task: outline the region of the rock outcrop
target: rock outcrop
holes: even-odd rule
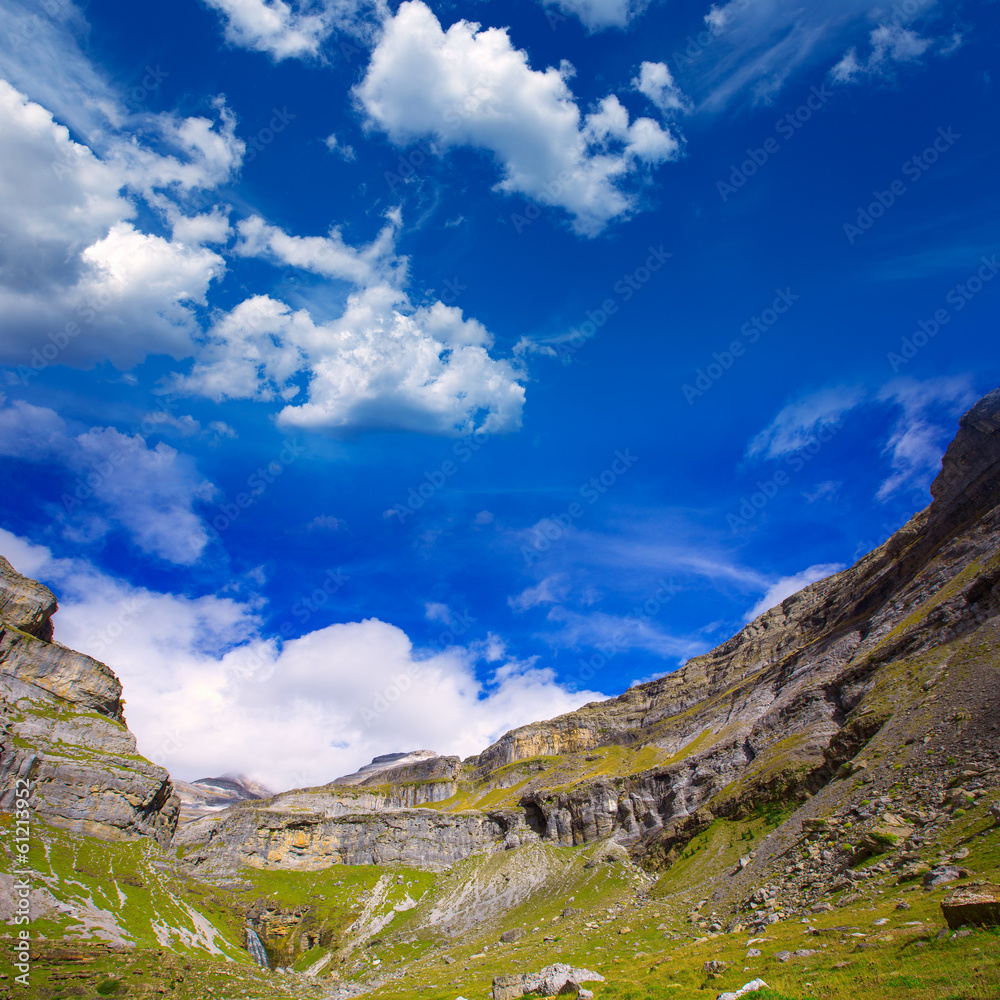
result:
[[[965,886],[950,892],[941,902],[943,914],[949,926],[954,929],[967,925],[982,926],[1000,926],[1000,886],[989,883],[979,883]]]
[[[51,641],[55,598],[48,589],[14,571],[5,559],[0,559],[0,686],[3,708],[3,731],[0,740],[0,809],[10,809],[18,779],[30,781],[34,814],[51,824],[105,839],[147,835],[168,843],[176,826],[178,806],[167,771],[138,755],[135,739],[123,719],[120,682],[105,664]]]
[[[345,795],[332,787],[287,793],[259,802],[243,802],[219,814],[191,822],[178,830],[175,841],[188,863],[209,873],[236,872],[241,865],[306,870],[324,868],[334,864],[364,865],[402,863],[442,868],[501,841],[523,821],[519,811],[487,813],[477,811],[448,813],[432,809],[399,808],[375,794]]]

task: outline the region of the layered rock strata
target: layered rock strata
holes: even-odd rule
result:
[[[807,587],[755,619],[731,639],[672,674],[555,719],[518,728],[466,763],[422,753],[373,762],[377,767],[346,777],[356,795],[339,786],[302,791],[293,811],[289,799],[240,808],[184,835],[205,859],[224,856],[254,864],[323,864],[336,859],[387,858],[443,862],[484,846],[510,846],[536,837],[568,845],[612,837],[631,843],[648,861],[654,852],[667,857],[718,816],[743,815],[769,801],[802,801],[828,786],[879,732],[911,729],[935,684],[975,674],[983,679],[965,700],[973,723],[990,710],[976,692],[989,690],[995,665],[968,655],[966,647],[989,649],[1000,600],[1000,389],[983,399],[964,416],[932,488],[933,503],[851,568]],[[432,849],[424,839],[430,830],[446,846]],[[411,808],[429,802],[436,813]]]
[[[0,695],[3,707],[3,728],[0,737],[0,809],[11,809],[19,779],[30,782],[34,814],[48,823],[108,840],[145,834],[168,844],[176,825],[178,806],[167,771],[141,757],[122,714],[121,684],[106,664],[51,641],[55,597],[45,587],[18,574],[5,559],[0,559]]]

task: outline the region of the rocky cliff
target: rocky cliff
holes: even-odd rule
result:
[[[167,844],[177,823],[178,804],[167,772],[140,756],[123,717],[120,682],[106,665],[52,641],[52,619],[57,600],[48,589],[16,572],[5,559],[0,558],[0,692],[3,710],[3,729],[0,738],[0,809],[11,809],[18,778],[31,782],[34,814],[51,824],[108,840],[144,834]]]
[[[741,817],[771,802],[804,804],[825,787],[840,788],[836,776],[849,761],[881,739],[916,739],[910,730],[932,732],[946,703],[927,691],[963,685],[962,713],[970,721],[995,716],[996,656],[969,654],[969,649],[990,649],[1000,601],[1000,389],[984,398],[964,416],[932,488],[933,503],[850,569],[813,584],[752,621],[733,638],[672,674],[556,719],[515,729],[469,762],[422,753],[381,759],[340,782],[368,795],[345,798],[346,787],[309,790],[237,810],[185,830],[184,839],[201,859],[238,856],[253,864],[324,864],[334,860],[388,857],[441,864],[483,846],[544,840],[571,846],[610,837],[629,843],[646,861],[669,857],[717,817]],[[412,806],[433,804],[434,814]]]

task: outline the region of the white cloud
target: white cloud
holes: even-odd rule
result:
[[[355,24],[362,4],[351,0],[292,0],[291,4],[278,0],[206,0],[207,4],[223,16],[225,24],[225,38],[233,45],[268,54],[277,61],[289,58],[318,57],[323,42],[337,29],[346,29]]]
[[[881,24],[871,31],[869,38],[871,50],[867,58],[859,59],[856,47],[851,47],[829,73],[836,82],[842,83],[855,82],[862,78],[882,76],[891,72],[894,63],[915,62],[934,44],[934,40],[921,37],[914,31],[899,24]]]
[[[239,240],[234,249],[239,255],[250,257],[259,257],[331,278],[341,279],[360,285],[385,277],[397,282],[405,279],[407,260],[394,255],[394,244],[399,225],[398,216],[394,216],[369,245],[359,249],[346,244],[338,229],[333,227],[326,237],[306,237],[290,236],[279,228],[268,224],[258,216],[252,216],[238,223]]]
[[[568,580],[564,574],[553,574],[544,578],[539,584],[527,588],[518,594],[508,598],[508,604],[515,612],[522,612],[541,605],[559,603],[566,599],[569,592]]]
[[[632,80],[632,86],[641,93],[657,107],[664,116],[670,118],[690,112],[692,105],[677,85],[666,63],[645,61],[641,64],[639,76]]]
[[[771,459],[796,452],[814,443],[819,432],[840,422],[845,414],[862,403],[867,395],[861,387],[835,387],[822,389],[784,407],[770,424],[753,438],[747,449],[748,457],[762,456]]]
[[[340,142],[335,133],[330,133],[323,141],[329,151],[338,155],[346,161],[353,161],[356,156],[355,152],[352,146]]]
[[[162,353],[177,357],[190,353],[197,324],[192,305],[204,302],[209,284],[224,272],[223,258],[204,248],[142,232],[128,220],[136,214],[134,205],[120,194],[130,169],[140,158],[140,152],[98,158],[91,149],[73,141],[65,127],[56,123],[47,111],[0,80],[0,127],[4,134],[4,155],[0,160],[0,228],[7,234],[0,246],[0,362],[39,368],[51,363],[88,364],[107,358],[120,367],[129,367],[149,354]],[[215,147],[204,118],[171,125],[178,142],[197,152],[202,161],[184,163],[173,157],[160,178],[164,183],[195,184],[225,156]],[[159,183],[153,173],[155,155],[144,156],[144,186]]]
[[[680,155],[679,141],[649,118],[629,123],[627,112],[613,95],[604,99],[594,113],[582,115],[566,82],[574,72],[569,64],[540,71],[530,69],[527,53],[514,48],[506,31],[459,20],[445,32],[434,14],[421,0],[406,0],[384,24],[383,34],[355,94],[372,124],[382,128],[396,145],[429,138],[439,152],[465,145],[493,153],[503,173],[497,189],[507,194],[521,193],[541,204],[562,207],[571,214],[576,231],[593,236],[612,221],[634,212],[638,198],[623,186],[635,173]]]
[[[446,625],[450,623],[452,616],[450,609],[446,604],[439,602],[425,602],[425,616],[428,621],[435,621]]]
[[[344,527],[344,521],[331,515],[318,515],[311,520],[306,527],[311,530],[338,531]]]
[[[956,425],[950,421],[943,425],[933,418],[941,413],[951,418],[957,418],[974,403],[978,396],[967,377],[942,377],[922,381],[907,379],[894,380],[884,387],[877,398],[900,407],[902,411],[893,429],[883,453],[890,457],[893,472],[880,486],[876,498],[885,501],[906,485],[922,493],[940,469],[942,455],[956,431]]]
[[[253,214],[237,223],[238,242],[229,249],[231,206],[211,203],[211,192],[234,177],[246,148],[236,134],[236,120],[221,98],[214,101],[211,117],[126,112],[110,86],[94,72],[66,28],[58,32],[45,20],[41,34],[62,56],[44,61],[44,68],[57,74],[63,87],[45,89],[54,99],[71,91],[89,110],[80,117],[95,138],[83,146],[43,107],[0,80],[0,127],[5,139],[0,164],[0,357],[28,380],[51,364],[86,366],[106,360],[124,370],[155,354],[196,361],[187,376],[172,375],[177,384],[208,397],[292,401],[278,417],[285,425],[321,430],[388,426],[446,435],[479,427],[495,433],[518,428],[525,394],[513,364],[490,357],[491,336],[479,323],[438,302],[416,309],[404,291],[409,261],[394,250],[402,218],[397,208],[369,245],[350,246],[335,226],[324,236],[295,236]],[[253,295],[227,312],[215,311],[207,336],[201,325],[198,306],[211,306],[208,293],[226,270],[224,252],[347,282],[354,289],[340,318],[329,321],[331,295],[317,294],[321,308],[295,310],[265,295]],[[354,6],[233,3],[223,5],[241,25],[279,23],[294,34],[316,18],[332,23]],[[0,53],[0,62],[44,90],[43,63],[31,63],[32,46],[22,46],[14,59]],[[636,158],[652,156],[655,138],[636,128],[633,144]],[[171,236],[141,230],[135,220],[148,218],[147,205]],[[221,254],[204,244],[223,244]]]
[[[478,321],[463,318],[461,310],[438,303],[413,310],[405,293],[388,285],[375,285],[349,295],[345,313],[336,320],[317,324],[306,310],[296,310],[262,295],[240,304],[218,321],[211,332],[211,343],[188,376],[177,381],[178,389],[217,398],[291,399],[299,392],[294,378],[308,372],[308,399],[297,405],[288,404],[278,415],[279,425],[321,431],[339,431],[354,427],[394,427],[445,435],[481,429],[498,434],[519,428],[525,392],[511,363],[490,357],[491,335]]]
[[[592,691],[571,692],[555,682],[552,671],[497,655],[502,649],[493,636],[480,651],[458,647],[430,653],[416,649],[401,629],[376,619],[329,626],[279,646],[261,634],[260,607],[247,600],[210,596],[195,598],[149,591],[103,574],[81,560],[54,560],[48,551],[0,529],[0,549],[19,570],[40,578],[56,590],[61,606],[55,622],[57,640],[106,661],[123,681],[128,724],[137,736],[140,751],[186,780],[233,771],[248,773],[276,789],[327,782],[384,752],[427,747],[463,757],[480,751],[510,728],[571,710],[605,695]],[[484,680],[477,678],[476,667],[492,657],[495,664]]]
[[[770,586],[765,594],[746,616],[746,621],[751,621],[768,610],[780,604],[787,598],[810,584],[843,570],[845,566],[839,563],[815,564],[796,574],[780,578]]]
[[[600,612],[580,613],[556,605],[548,614],[548,620],[558,625],[558,629],[543,636],[553,646],[573,649],[592,648],[602,651],[606,658],[631,650],[642,650],[667,659],[675,659],[680,663],[707,650],[706,643],[686,637],[673,635],[648,618],[644,619],[637,616],[622,616]]]
[[[890,459],[892,471],[879,487],[877,498],[883,502],[905,486],[923,494],[939,469],[943,452],[956,430],[954,420],[976,400],[977,394],[969,378],[964,376],[925,379],[894,379],[872,395],[861,387],[836,387],[819,390],[784,407],[771,424],[752,439],[747,450],[747,456],[772,459],[796,452],[816,442],[821,431],[840,423],[847,413],[859,407],[886,404],[899,411],[882,454]],[[826,483],[814,494],[804,494],[809,503],[834,493],[838,484]]]
[[[61,417],[53,410],[18,401],[0,409],[0,455],[34,462],[57,463],[69,473],[61,497],[52,499],[64,537],[76,542],[89,542],[106,535],[115,523],[125,530],[139,550],[177,564],[192,564],[198,559],[209,538],[195,507],[197,502],[209,500],[215,488],[197,475],[193,461],[162,442],[150,449],[141,435],[127,435],[109,427],[96,427],[79,434],[70,433]]]
[[[648,0],[543,0],[546,6],[555,6],[566,15],[577,17],[591,33],[614,27],[624,28],[642,14],[648,5]]]

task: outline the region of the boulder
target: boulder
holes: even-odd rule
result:
[[[826,833],[830,831],[830,825],[828,820],[824,819],[804,819],[801,824],[803,833],[808,834],[813,834]]]
[[[525,930],[520,927],[516,927],[503,932],[500,936],[500,943],[512,943],[517,941],[525,936]]]
[[[951,865],[944,865],[932,869],[923,875],[923,885],[925,889],[931,889],[943,884],[963,878],[971,877],[974,873],[967,868]]]
[[[542,969],[540,973],[528,974],[510,974],[494,977],[492,987],[492,1000],[520,1000],[522,996],[538,995],[543,996],[574,995],[581,996],[585,993],[579,985],[584,982],[604,982],[604,976],[586,969],[578,969],[566,964],[558,963]],[[568,984],[572,984],[568,994],[561,993]]]
[[[960,887],[949,892],[941,902],[942,911],[949,926],[954,929],[967,924],[982,926],[1000,926],[1000,885],[984,882]]]
[[[728,963],[720,960],[709,960],[703,963],[703,971],[708,975],[713,976],[720,975],[725,972],[728,967]]]
[[[737,991],[725,992],[718,995],[717,1000],[735,1000],[757,991],[770,988],[766,982],[758,978],[747,983]]]

